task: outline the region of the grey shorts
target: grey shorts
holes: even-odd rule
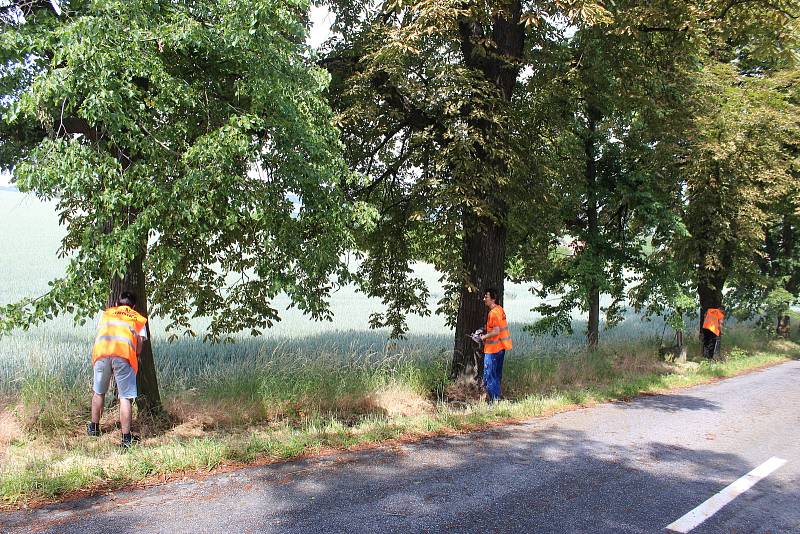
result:
[[[106,394],[108,390],[112,373],[113,372],[117,386],[120,398],[133,399],[137,398],[137,384],[136,375],[131,366],[127,360],[119,357],[105,357],[96,361],[93,367],[93,388],[94,392],[100,395]]]

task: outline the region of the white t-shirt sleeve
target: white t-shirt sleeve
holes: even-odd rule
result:
[[[144,326],[139,330],[138,335],[139,337],[143,339],[147,339],[147,328],[148,327]]]

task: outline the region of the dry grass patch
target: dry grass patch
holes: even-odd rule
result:
[[[16,414],[17,407],[3,406],[0,410],[0,460],[4,460],[7,454],[7,450],[10,445],[16,441],[22,439],[24,435],[24,430]]]
[[[266,419],[259,403],[252,401],[248,402],[243,399],[225,399],[213,400],[202,398],[192,392],[183,395],[171,398],[165,401],[165,409],[173,426],[173,431],[180,435],[187,433],[187,437],[195,437],[198,431],[205,431],[222,427],[229,427],[244,424],[248,424]]]
[[[686,374],[694,372],[697,372],[700,366],[700,362],[688,361],[686,362],[673,364],[674,366],[674,372],[678,374]]]
[[[465,373],[460,375],[453,381],[446,386],[444,392],[444,397],[448,402],[463,403],[475,401],[480,399],[483,394],[476,378],[469,373]]]
[[[676,366],[674,363],[668,363],[658,358],[653,354],[642,351],[625,351],[615,355],[612,365],[615,372],[617,372],[626,377],[637,376],[648,374],[666,374],[674,371]]]
[[[391,417],[400,416],[414,416],[435,411],[435,405],[429,400],[409,388],[398,385],[392,385],[381,389],[373,393],[366,398],[368,404],[373,411],[385,414]]]
[[[800,352],[800,344],[794,341],[787,339],[774,339],[769,341],[768,346],[768,350],[779,352],[788,353],[796,353]]]
[[[214,423],[214,419],[209,416],[197,416],[176,424],[166,435],[182,439],[195,438],[199,438],[204,436],[208,430]]]

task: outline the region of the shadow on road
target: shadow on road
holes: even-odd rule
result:
[[[654,395],[652,396],[645,396],[636,398],[629,402],[617,404],[625,409],[639,409],[656,410],[668,412],[677,412],[689,410],[694,411],[699,411],[703,410],[712,411],[720,411],[720,405],[706,399],[689,395]]]
[[[0,528],[68,532],[184,532],[207,531],[294,532],[476,532],[656,532],[755,467],[737,455],[688,448],[675,441],[619,444],[591,440],[585,432],[555,428],[536,430],[531,424],[448,438],[437,438],[393,449],[342,454],[271,466],[247,469],[196,483],[173,484],[118,496],[115,502],[102,497],[10,516],[0,522]],[[782,484],[771,478],[758,483],[752,496],[775,496],[789,508],[800,499],[799,484]],[[794,524],[765,515],[763,528],[773,531],[791,531],[799,520],[795,511]],[[669,397],[648,399],[657,409],[679,407]],[[727,531],[724,509],[715,519],[715,527]],[[704,405],[694,398],[694,409],[718,409]]]

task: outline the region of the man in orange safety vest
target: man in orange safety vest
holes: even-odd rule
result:
[[[713,359],[719,353],[720,343],[719,343],[725,315],[721,308],[709,308],[706,312],[702,327],[703,356],[708,359]]]
[[[147,319],[134,310],[136,303],[136,295],[130,292],[123,292],[120,297],[116,306],[107,309],[103,312],[99,321],[92,354],[93,374],[93,395],[91,407],[91,421],[87,428],[87,435],[92,436],[100,436],[99,422],[102,415],[105,397],[109,387],[111,375],[114,375],[119,395],[120,413],[120,422],[122,434],[122,446],[128,448],[139,439],[131,434],[131,417],[132,403],[137,395],[137,386],[138,358],[141,351],[143,340],[147,338]]]
[[[484,293],[483,302],[488,309],[488,313],[485,331],[480,337],[484,344],[484,383],[490,403],[500,399],[503,364],[505,353],[512,348],[512,344],[506,316],[502,307],[497,304],[498,293],[494,288],[487,288]]]

